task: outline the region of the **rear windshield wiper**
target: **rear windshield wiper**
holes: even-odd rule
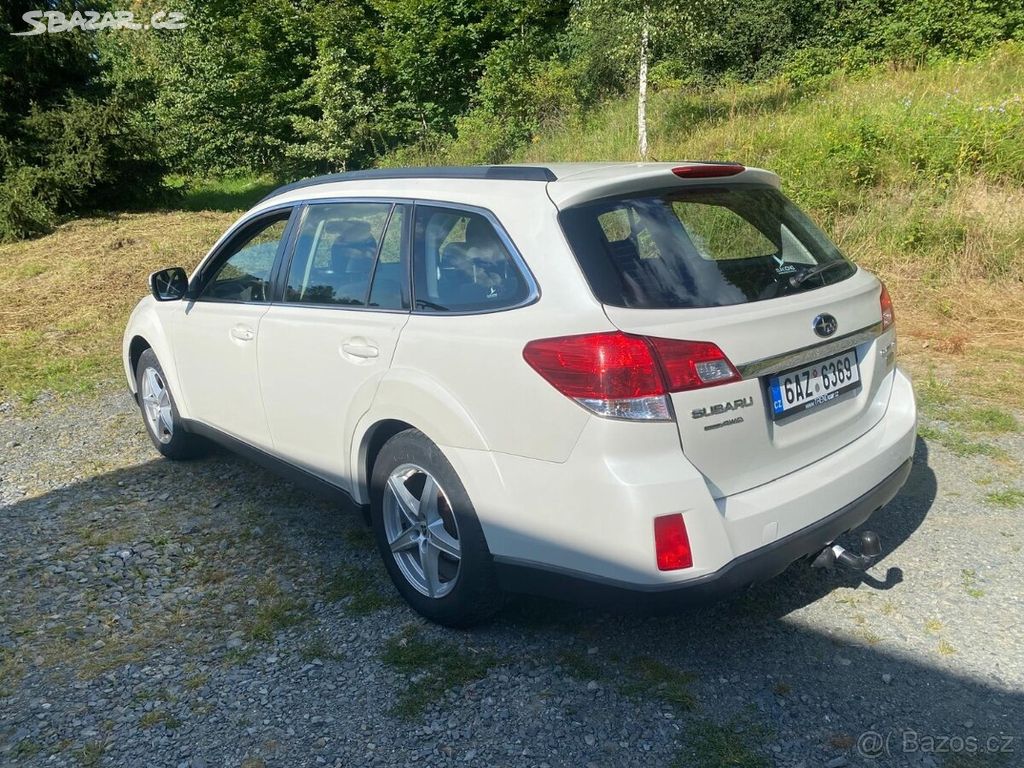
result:
[[[835,267],[848,265],[849,262],[842,260],[837,260],[817,265],[790,277],[790,285],[795,288],[807,280]]]

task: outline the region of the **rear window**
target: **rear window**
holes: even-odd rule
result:
[[[732,305],[774,298],[831,284],[849,278],[857,269],[844,259],[834,244],[790,201],[775,188],[738,186],[675,191],[660,194],[607,199],[566,209],[559,217],[570,244],[597,298],[606,305],[635,308],[692,308]]]

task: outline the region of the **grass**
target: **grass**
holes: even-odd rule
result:
[[[155,709],[147,712],[142,715],[139,721],[139,726],[144,729],[152,728],[158,725],[162,725],[169,729],[175,729],[181,725],[181,722],[165,711]]]
[[[882,642],[882,638],[871,630],[863,630],[860,635],[864,642],[870,646],[875,646]]]
[[[13,752],[14,759],[27,759],[36,756],[43,750],[43,746],[38,742],[28,738],[23,738],[15,746]]]
[[[121,375],[120,360],[121,337],[130,310],[147,291],[146,276],[158,268],[176,265],[192,268],[236,216],[232,214],[164,212],[81,219],[65,224],[47,237],[0,246],[0,261],[5,267],[5,279],[0,280],[0,399],[12,396],[31,401],[46,389],[61,394],[85,391]]]
[[[311,617],[307,600],[285,593],[274,578],[267,577],[257,583],[252,590],[259,602],[253,615],[247,618],[247,628],[250,639],[260,641],[270,641],[278,631],[302,624]]]
[[[992,505],[1009,509],[1014,509],[1024,507],[1024,491],[1017,489],[1006,489],[1006,490],[990,492],[986,494],[985,501]]]
[[[596,661],[587,654],[576,651],[568,650],[559,654],[556,659],[557,663],[574,678],[585,681],[596,680],[604,676],[604,670]]]
[[[343,661],[346,657],[344,653],[334,650],[326,641],[321,638],[316,638],[307,643],[300,651],[299,655],[302,660],[306,662],[311,662],[315,660],[324,661]]]
[[[721,725],[706,721],[699,721],[690,726],[686,734],[687,746],[681,750],[673,764],[678,768],[689,766],[699,766],[703,768],[767,768],[769,762],[765,756],[755,751],[753,744],[763,735],[743,727],[735,722]]]
[[[961,457],[982,456],[997,458],[1005,457],[1005,452],[999,447],[986,442],[972,440],[955,428],[948,428],[944,429],[931,425],[923,424],[918,427],[918,435],[924,440],[938,443],[954,454]]]
[[[401,693],[393,710],[394,714],[407,719],[416,718],[451,689],[483,678],[497,661],[491,654],[467,651],[452,643],[425,639],[414,627],[407,629],[389,639],[380,658],[387,665],[409,676],[409,682],[405,690]]]
[[[209,680],[209,675],[205,673],[198,673],[186,679],[184,683],[185,690],[195,691],[206,685]]]
[[[228,649],[224,654],[223,659],[228,666],[241,666],[249,662],[256,654],[256,648],[249,646],[247,647]]]
[[[395,604],[393,596],[382,591],[378,582],[373,573],[365,568],[359,568],[352,566],[342,566],[335,571],[327,582],[325,588],[325,599],[332,602],[347,601],[346,608],[351,614],[367,615]]]
[[[82,768],[92,768],[99,765],[106,747],[105,742],[94,741],[90,741],[80,748],[73,751],[72,755]]]
[[[588,655],[578,651],[568,650],[559,654],[556,659],[557,663],[574,678],[583,681],[599,680],[613,674],[618,691],[623,695],[630,697],[646,697],[659,700],[681,711],[692,711],[697,708],[697,701],[691,689],[695,676],[646,656],[634,657],[620,665],[616,664],[614,669],[607,669]]]
[[[683,672],[654,659],[645,656],[632,659],[628,664],[625,677],[619,684],[619,691],[625,696],[636,696],[641,695],[656,698],[682,711],[692,711],[697,707],[697,700],[690,689],[695,679],[691,674]]]
[[[932,419],[976,433],[991,435],[1014,433],[1020,430],[1019,420],[1011,413],[1004,409],[990,405],[978,405],[967,402],[964,397],[953,390],[950,382],[938,380],[934,370],[929,370],[927,375],[915,381],[915,392],[919,408],[922,414]]]
[[[258,609],[249,629],[250,636],[253,640],[268,641],[272,639],[277,632],[301,624],[309,618],[308,605],[304,600],[286,596],[276,596],[263,603]]]
[[[22,663],[16,655],[13,649],[0,648],[0,698],[11,696],[23,677],[24,671]]]
[[[961,574],[962,585],[966,593],[972,598],[979,599],[984,596],[985,592],[977,586],[977,573],[972,569],[962,569]]]
[[[278,181],[266,176],[235,176],[216,179],[191,179],[173,175],[165,178],[165,184],[172,190],[179,192],[181,197],[177,207],[187,211],[215,211],[230,212],[247,210],[279,185]]]

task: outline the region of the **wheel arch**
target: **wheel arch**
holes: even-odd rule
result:
[[[145,337],[140,334],[136,334],[131,339],[129,344],[128,355],[129,370],[134,374],[137,370],[139,361],[145,350],[153,348]]]
[[[359,469],[356,486],[357,501],[363,504],[369,503],[369,480],[372,474],[374,464],[385,443],[394,436],[410,429],[415,429],[414,425],[399,419],[383,419],[371,425],[362,438],[357,458]]]
[[[157,313],[153,299],[148,297],[139,303],[128,321],[122,344],[122,361],[129,388],[133,395],[137,395],[136,368],[139,360],[145,349],[151,349],[158,359],[173,394],[180,415],[184,418],[189,418],[186,397],[177,374],[174,355],[161,318]]]
[[[444,452],[446,447],[468,448],[487,451],[488,446],[478,426],[454,396],[432,379],[408,371],[392,370],[381,380],[370,408],[359,420],[354,431],[350,455],[350,475],[354,480],[351,484],[353,497],[360,504],[370,503],[369,484],[373,464],[381,448],[392,436],[407,429],[417,429]]]

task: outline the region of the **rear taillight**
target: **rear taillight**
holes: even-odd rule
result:
[[[701,388],[736,381],[742,378],[718,346],[713,343],[657,338],[646,339],[654,348],[666,380],[668,393]]]
[[[654,518],[655,548],[658,568],[663,571],[690,568],[693,564],[692,553],[684,520],[682,514],[671,514]]]
[[[882,327],[883,332],[895,324],[895,317],[893,304],[886,287],[882,284],[880,296],[880,303]]]
[[[737,163],[725,162],[717,163],[697,163],[673,168],[672,173],[679,177],[688,179],[697,178],[713,178],[737,175],[745,170],[745,166]]]
[[[559,391],[600,416],[639,420],[672,420],[672,414],[667,397],[669,393],[717,385],[741,379],[739,374],[718,347],[712,343],[634,336],[617,331],[546,339],[529,342],[522,353],[526,362]]]

